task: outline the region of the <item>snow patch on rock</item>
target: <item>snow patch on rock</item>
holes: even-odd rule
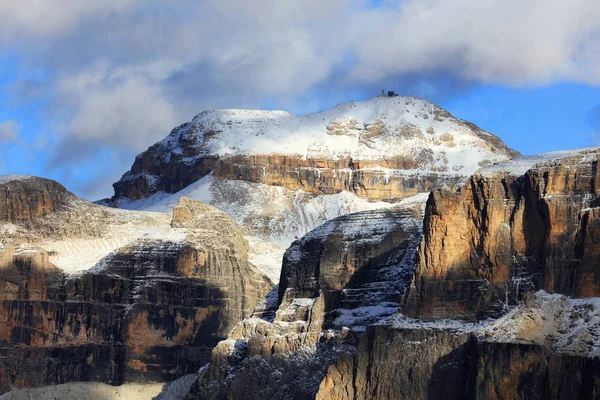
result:
[[[0,184],[5,184],[14,181],[22,181],[27,180],[33,178],[33,177],[29,175],[14,174],[10,174],[8,175],[0,175]]]
[[[498,174],[507,174],[515,176],[519,176],[523,175],[529,170],[542,163],[553,162],[567,156],[581,155],[583,162],[590,152],[598,151],[600,148],[585,148],[581,149],[566,150],[543,153],[537,155],[521,156],[514,158],[510,160],[497,163],[480,169],[476,172],[484,176],[490,176]]]

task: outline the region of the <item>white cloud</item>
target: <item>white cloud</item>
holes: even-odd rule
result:
[[[15,120],[9,120],[4,122],[0,123],[0,142],[14,142],[18,141],[19,137],[20,126]]]
[[[68,136],[78,140],[98,142],[128,149],[141,150],[165,136],[180,120],[181,116],[176,111],[174,106],[162,93],[156,77],[164,75],[160,66],[141,68],[109,69],[105,64],[101,63],[76,75],[64,77],[56,83],[56,92],[63,105],[77,104],[65,125],[60,129],[66,132]]]
[[[559,0],[533,0],[525,2],[518,0],[426,0],[408,0],[397,11],[381,10],[372,11],[358,30],[350,32],[360,62],[354,72],[356,79],[375,80],[383,78],[388,74],[440,68],[457,75],[480,82],[519,85],[542,84],[563,80],[570,80],[600,85],[600,58],[595,51],[600,43],[600,3],[594,0],[577,0],[566,2]]]
[[[20,1],[2,0],[0,4],[0,39],[9,39],[14,35],[32,34],[37,35],[50,35],[67,33],[91,18],[103,18],[112,14],[131,11],[141,3],[137,0],[109,0],[97,1],[63,0],[58,1],[52,0]]]

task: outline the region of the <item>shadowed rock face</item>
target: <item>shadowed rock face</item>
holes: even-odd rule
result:
[[[500,315],[519,300],[526,291],[543,289],[550,293],[559,293],[576,297],[600,297],[600,248],[598,241],[600,230],[598,200],[600,185],[597,150],[588,150],[536,165],[523,175],[499,172],[475,174],[459,192],[441,190],[433,192],[427,204],[423,239],[419,249],[414,284],[407,301],[405,311],[408,315],[424,319],[456,318],[470,320]]]
[[[272,285],[247,260],[247,245],[240,230],[226,214],[193,200],[183,199],[175,208],[171,223],[176,233],[171,239],[139,239],[118,248],[103,258],[90,270],[74,275],[67,274],[50,262],[51,256],[44,248],[46,238],[39,238],[36,230],[23,231],[18,225],[0,247],[0,391],[7,391],[11,386],[28,387],[78,381],[99,381],[112,384],[120,384],[126,381],[163,381],[194,372],[208,361],[211,349],[238,322],[249,315],[258,300],[265,295]],[[94,224],[96,212],[104,212],[105,208],[91,205],[76,199],[85,210],[74,209],[37,217],[30,223],[34,226],[46,226],[45,218],[76,222],[78,213],[83,212],[89,224]],[[23,182],[30,194],[40,187],[35,177]],[[130,214],[119,211],[115,215],[129,218]],[[116,221],[124,225],[127,220]]]
[[[596,399],[600,394],[600,361],[596,358],[581,357],[564,354],[551,354],[548,348],[542,345],[521,343],[498,343],[481,341],[472,333],[440,328],[415,329],[395,328],[388,326],[371,326],[361,338],[356,353],[343,356],[336,364],[330,366],[316,396],[318,400],[335,399],[371,400],[380,399],[487,399],[491,400],[512,399]]]
[[[244,320],[231,331],[227,340],[219,343],[212,352],[210,364],[200,372],[198,385],[194,397],[204,399],[314,398],[328,367],[344,355],[353,353],[359,337],[365,326],[394,314],[410,281],[415,250],[420,237],[421,203],[389,209],[352,214],[331,220],[294,243],[286,252],[280,283],[257,308],[251,318]]]
[[[335,364],[329,367],[327,374],[321,383],[316,398],[320,400],[333,399],[460,399],[465,398],[472,352],[471,337],[468,333],[455,333],[450,331],[425,329],[396,329],[389,326],[370,326],[361,338],[355,354],[349,354],[343,357]]]

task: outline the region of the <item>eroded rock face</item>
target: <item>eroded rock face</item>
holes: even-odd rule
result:
[[[390,209],[358,213],[333,219],[294,243],[286,253],[280,283],[257,308],[251,318],[244,320],[231,331],[227,340],[219,343],[213,351],[209,365],[200,371],[198,385],[193,396],[204,399],[314,398],[329,365],[354,351],[361,333],[369,323],[379,321],[395,313],[410,280],[416,247],[420,237],[421,202]]]
[[[598,150],[590,150],[559,157],[553,160],[539,163],[522,174],[501,171],[502,166],[474,175],[460,191],[434,191],[427,204],[423,239],[419,249],[414,285],[407,300],[405,314],[425,319],[455,318],[471,320],[500,315],[516,304],[525,292],[538,289],[579,297],[599,296],[600,284],[598,234],[598,196],[600,189],[597,165]],[[505,167],[510,169],[510,161]]]
[[[379,399],[484,399],[494,400],[509,399],[595,399],[600,393],[600,375],[597,368],[599,359],[560,354],[551,354],[549,349],[542,345],[526,343],[497,343],[478,339],[475,334],[447,328],[396,328],[389,326],[371,326],[363,336],[355,354],[347,354],[330,367],[320,386],[316,399],[372,400]]]
[[[31,176],[9,176],[0,176],[0,220],[12,223],[25,225],[29,224],[35,219],[53,212],[66,209],[75,196],[58,183],[47,179],[30,177]]]
[[[29,387],[77,381],[99,381],[116,385],[128,381],[164,381],[195,372],[208,361],[211,350],[241,320],[249,315],[260,298],[273,286],[248,260],[248,246],[240,230],[226,214],[214,208],[189,199],[182,199],[164,227],[162,215],[146,215],[103,208],[77,199],[70,209],[36,217],[27,223],[30,229],[14,224],[3,226],[5,237],[0,245],[0,391],[7,391],[11,386]],[[140,235],[127,243],[127,236],[120,237],[124,244],[104,257],[91,269],[72,276],[60,268],[63,258],[61,241],[81,240],[84,246],[108,246],[112,243],[100,233],[107,230],[112,235],[111,227],[96,223],[118,224],[121,234],[129,224],[134,224]],[[32,178],[22,182],[30,192],[42,187]],[[58,221],[68,221],[73,226],[61,226]],[[79,222],[88,229],[77,229]],[[56,236],[49,240],[50,232]],[[82,236],[91,235],[87,241]]]
[[[399,263],[387,261],[404,240],[388,231],[383,236],[378,212],[356,214],[331,221],[297,241],[286,253],[279,288],[271,293],[250,319],[243,320],[213,352],[210,364],[201,370],[194,398],[263,398],[374,399],[403,398],[495,399],[518,398],[562,399],[577,398],[592,399],[598,397],[600,378],[597,367],[600,345],[600,305],[596,298],[596,271],[597,151],[589,150],[534,160],[533,165],[511,169],[511,163],[477,173],[460,192],[436,191],[428,199],[423,237],[419,246],[414,282],[404,304],[404,311],[422,319],[408,318],[392,306],[388,313],[381,310],[404,292],[406,284],[384,272],[388,266]],[[376,304],[380,318],[365,318]],[[351,237],[355,227],[365,236]],[[393,220],[402,221],[407,219],[399,214]]]
[[[464,399],[468,379],[471,349],[469,334],[436,329],[396,329],[389,326],[370,326],[362,337],[355,354],[346,356],[329,368],[326,376],[321,383],[316,399],[429,399],[433,398],[456,399]]]
[[[333,194],[348,191],[371,201],[395,201],[437,188],[446,187],[456,187],[465,180],[463,176],[432,172],[422,173],[423,168],[419,161],[411,156],[390,158],[383,160],[365,160],[346,158],[332,160],[320,158],[307,159],[301,156],[267,155],[241,155],[223,158],[215,163],[213,173],[215,177],[233,180],[238,180],[284,187],[290,190],[302,190],[314,195]]]
[[[407,318],[399,314],[387,320],[385,324],[370,326],[362,337],[355,353],[346,355],[330,366],[316,397],[320,399],[378,399],[397,398],[426,399],[437,398],[460,399],[593,399],[599,395],[600,375],[597,369],[599,350],[600,304],[596,298],[573,299],[540,291],[525,295],[525,300],[500,319],[472,323],[453,320],[446,320],[426,322]]]

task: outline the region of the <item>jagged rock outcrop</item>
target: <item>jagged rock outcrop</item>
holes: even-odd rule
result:
[[[441,190],[433,192],[427,204],[424,226],[424,236],[419,250],[414,285],[407,300],[405,311],[407,315],[425,319],[454,318],[472,320],[501,315],[518,302],[526,291],[543,289],[550,293],[560,293],[576,297],[600,297],[600,270],[598,264],[600,249],[597,238],[600,233],[598,199],[600,184],[598,168],[598,149],[554,154],[502,164],[476,174],[457,192]]]
[[[280,283],[257,308],[251,318],[244,320],[231,331],[227,340],[218,344],[213,351],[209,365],[201,370],[194,398],[209,399],[314,398],[328,367],[345,354],[353,353],[359,337],[366,325],[382,320],[396,312],[411,277],[415,251],[420,235],[421,202],[404,204],[390,209],[358,213],[333,219],[294,243],[286,252]]]
[[[74,196],[58,183],[51,180],[40,178],[34,179],[28,176],[9,175],[7,176],[0,176],[0,220],[12,223],[25,225],[30,224],[35,219],[53,212],[66,209],[74,198]]]
[[[79,381],[98,381],[116,385],[128,381],[163,381],[196,372],[209,358],[211,350],[218,341],[224,338],[235,324],[249,315],[258,301],[273,285],[248,262],[248,245],[241,231],[225,213],[194,200],[181,199],[172,216],[115,210],[90,204],[65,191],[60,195],[71,199],[68,207],[48,214],[40,213],[22,225],[0,222],[4,234],[0,249],[0,391],[7,391],[11,386],[28,387]],[[23,188],[25,194],[14,194],[18,198],[36,198],[35,192],[41,190],[40,198],[46,198],[47,180],[30,177],[11,184],[11,190]],[[78,260],[89,266],[75,274],[69,274]],[[21,203],[14,203],[15,209],[22,210]],[[78,244],[73,250],[68,243]],[[116,244],[111,241],[118,234]]]

